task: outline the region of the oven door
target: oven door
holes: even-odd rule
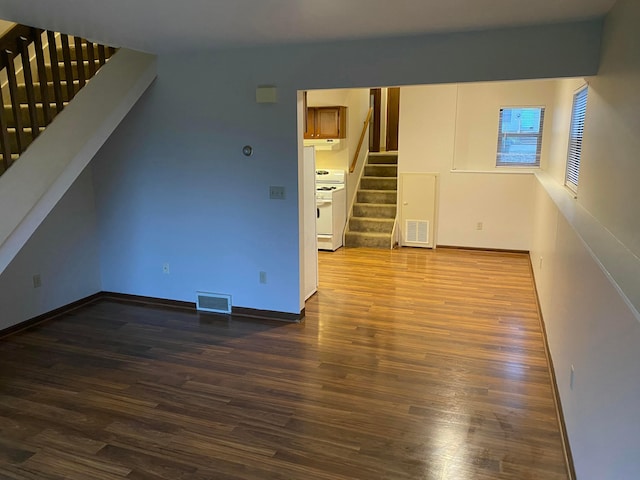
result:
[[[317,235],[332,235],[332,203],[331,199],[324,199],[316,198],[317,218]]]

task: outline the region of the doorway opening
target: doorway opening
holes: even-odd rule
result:
[[[357,144],[369,108],[394,102],[388,88],[386,98],[382,89],[315,90],[307,92],[308,106],[346,106],[346,137],[340,139],[341,147],[316,149],[315,168],[346,170],[347,225],[354,205],[366,155],[382,155],[391,147],[396,146],[398,157],[398,184],[396,202],[398,209],[396,230],[399,245],[408,245],[411,238],[419,243],[427,232],[433,236],[432,246],[445,246],[528,251],[531,239],[532,219],[530,176],[539,171],[545,171],[561,184],[565,183],[567,155],[574,95],[586,85],[583,78],[570,78],[408,86],[398,87],[397,145],[392,144],[387,133],[393,120],[390,115],[373,113],[364,144],[354,173],[349,172],[355,151],[350,142]],[[501,143],[499,138],[501,113],[505,108],[515,109],[528,107],[545,107],[544,125],[540,121],[540,166],[518,165],[503,166],[498,163],[498,146],[513,137],[521,140],[532,132],[509,132],[511,137]],[[419,174],[430,181],[436,176],[435,220],[426,227],[414,213],[406,213],[413,218],[402,218],[401,210],[404,203],[402,175]],[[417,177],[403,183],[420,192],[422,184],[413,182]],[[310,219],[305,225],[311,230],[315,228]],[[356,98],[359,103],[356,109],[351,104]],[[511,122],[522,127],[526,122]],[[300,134],[301,159],[303,141]]]

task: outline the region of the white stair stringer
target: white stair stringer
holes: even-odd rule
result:
[[[99,71],[19,158],[0,178],[0,275],[84,169],[156,77],[156,56],[124,49],[120,49]]]

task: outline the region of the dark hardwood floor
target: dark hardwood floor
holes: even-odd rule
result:
[[[405,249],[390,251],[341,248],[337,253],[320,253],[320,292],[308,301],[303,324],[283,324],[200,315],[193,312],[102,300],[0,342],[0,479],[332,479],[456,479],[567,479],[566,470],[527,256],[474,251]]]

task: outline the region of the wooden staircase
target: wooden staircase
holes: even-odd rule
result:
[[[0,68],[6,76],[6,80],[0,85],[3,107],[0,111],[0,176],[6,171],[107,61],[116,50],[80,38],[20,25],[16,25],[0,39]]]
[[[366,247],[388,249],[392,248],[392,238],[397,208],[397,153],[369,153],[360,183],[345,237],[345,247]]]

